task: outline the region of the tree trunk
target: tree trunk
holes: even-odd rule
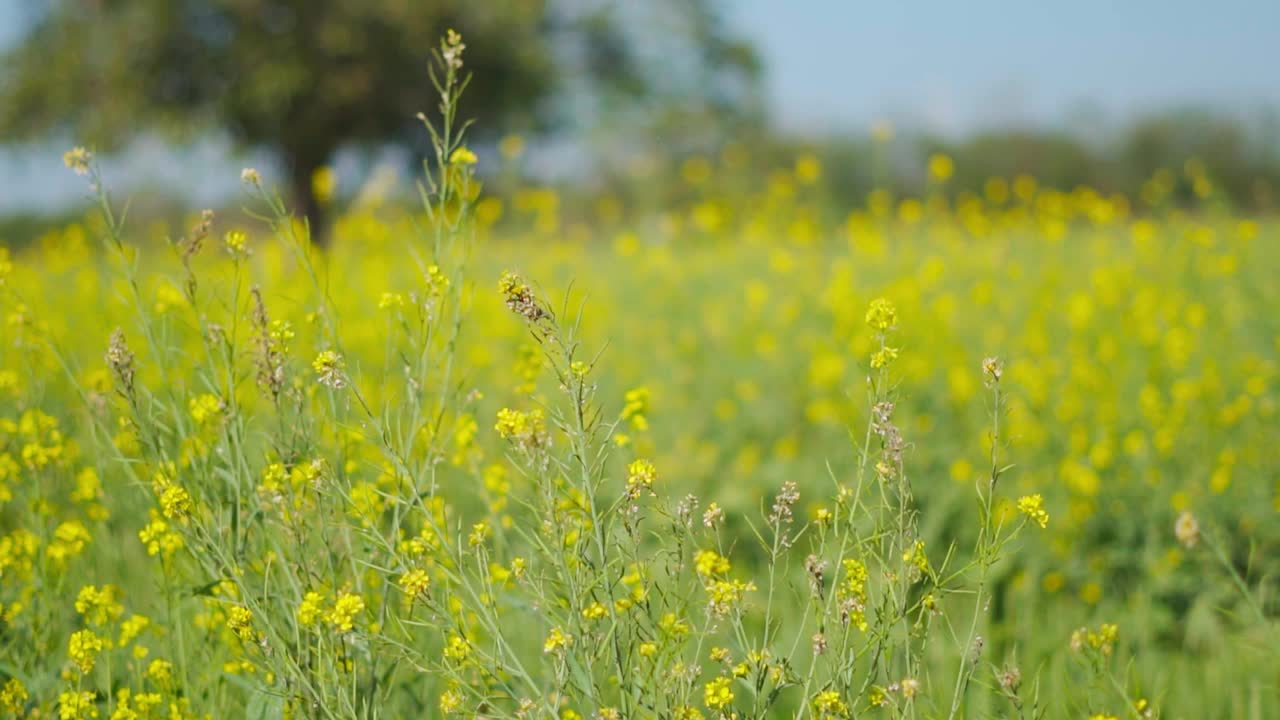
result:
[[[305,219],[309,226],[311,242],[318,247],[324,248],[328,246],[330,239],[328,217],[314,191],[313,179],[316,172],[324,163],[323,157],[312,154],[291,154],[287,159],[289,169],[290,199],[294,213],[301,219]]]

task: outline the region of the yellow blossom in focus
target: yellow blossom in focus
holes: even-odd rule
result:
[[[1019,498],[1017,505],[1019,511],[1030,518],[1034,522],[1042,528],[1046,528],[1048,523],[1049,517],[1047,512],[1043,507],[1043,500],[1041,495],[1037,493]]]
[[[449,160],[450,163],[456,165],[473,165],[479,160],[474,152],[464,146],[460,146],[451,153]]]
[[[559,654],[566,650],[573,642],[573,637],[565,633],[558,627],[553,627],[544,641],[543,650],[545,654]]]
[[[732,679],[723,676],[714,679],[706,684],[704,688],[704,704],[709,708],[715,710],[721,710],[728,707],[733,701],[735,696],[732,690]]]
[[[849,711],[848,705],[843,701],[839,693],[833,689],[816,694],[812,701],[812,708],[814,716],[820,720],[833,720],[848,717]]]
[[[405,594],[411,598],[416,598],[425,596],[430,584],[430,579],[426,571],[420,568],[414,568],[401,575],[399,583]]]
[[[345,367],[342,357],[332,350],[325,350],[318,354],[312,363],[312,367],[320,383],[334,389],[340,389],[346,386],[346,379],[344,371]]]
[[[628,465],[628,476],[627,481],[628,495],[633,499],[643,492],[651,491],[657,476],[657,472],[653,463],[646,459],[636,459]]]
[[[355,618],[365,610],[365,602],[359,595],[343,591],[338,595],[332,607],[325,615],[325,620],[339,632],[350,632],[354,629]]]
[[[92,671],[98,655],[104,648],[103,640],[90,630],[81,630],[72,634],[69,640],[68,655],[83,675]]]
[[[252,642],[257,637],[253,627],[253,614],[248,608],[238,605],[228,606],[226,624],[228,629],[239,639],[246,642]]]

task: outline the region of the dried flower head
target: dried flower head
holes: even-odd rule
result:
[[[999,382],[1003,373],[1003,363],[996,357],[987,357],[982,362],[982,370],[991,382]]]
[[[121,390],[128,396],[133,396],[135,375],[134,360],[135,356],[128,346],[122,329],[116,328],[112,333],[105,357],[107,365],[114,375]]]
[[[997,678],[999,685],[1006,693],[1013,694],[1017,693],[1021,682],[1021,676],[1020,669],[1015,666],[1006,666],[997,674]]]
[[[504,272],[499,282],[498,289],[505,297],[505,302],[508,308],[531,323],[536,323],[550,316],[538,301],[529,285],[517,274],[510,272]]]
[[[976,635],[970,649],[970,662],[975,664],[979,662],[984,651],[985,647],[985,639],[980,635]]]
[[[792,481],[786,481],[776,496],[774,501],[769,519],[771,523],[778,524],[791,521],[793,516],[792,508],[799,499],[799,494],[796,483]]]
[[[815,656],[824,654],[828,648],[828,641],[823,633],[820,632],[813,635],[812,640],[812,651]]]
[[[721,522],[724,516],[724,511],[717,503],[713,502],[708,505],[706,510],[703,514],[703,525],[708,528],[713,528]]]
[[[447,29],[445,38],[443,42],[442,53],[443,58],[448,67],[456,71],[462,67],[462,54],[466,47],[462,40],[461,35],[452,29]]]
[[[816,555],[810,554],[805,561],[805,568],[808,575],[812,594],[817,597],[822,598],[825,592],[825,576],[827,565],[826,561],[822,560]]]
[[[676,508],[676,518],[678,523],[683,526],[688,527],[692,525],[694,514],[699,504],[699,500],[694,494],[687,494],[678,504]]]
[[[273,401],[278,400],[284,388],[285,380],[285,361],[288,349],[288,341],[294,335],[286,323],[271,323],[260,289],[256,285],[250,292],[253,305],[252,316],[254,361],[257,372],[256,379],[258,387],[270,396]]]

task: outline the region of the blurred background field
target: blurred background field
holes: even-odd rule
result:
[[[860,15],[835,4],[400,3],[138,2],[12,4],[0,14],[13,28],[0,77],[0,193],[0,304],[5,320],[0,358],[0,417],[15,421],[0,437],[0,454],[19,452],[18,421],[32,407],[56,417],[73,439],[68,461],[110,474],[78,419],[80,404],[62,371],[105,394],[109,382],[101,360],[111,328],[133,323],[128,291],[101,252],[102,222],[87,214],[82,180],[56,167],[69,140],[98,148],[115,195],[132,198],[128,240],[139,248],[140,296],[180,358],[200,353],[179,261],[165,241],[186,233],[205,204],[218,208],[215,233],[246,232],[249,270],[272,311],[300,328],[300,358],[320,350],[307,274],[241,205],[239,167],[254,164],[316,231],[322,280],[344,337],[353,378],[375,405],[392,399],[395,355],[386,344],[420,278],[421,225],[411,179],[428,146],[414,113],[435,107],[423,69],[430,40],[448,25],[461,29],[477,79],[462,114],[479,120],[469,136],[483,185],[462,355],[463,383],[481,393],[455,442],[457,482],[469,482],[470,454],[501,456],[492,417],[524,396],[553,393],[530,339],[491,290],[504,270],[515,268],[554,298],[585,299],[584,339],[604,352],[601,390],[615,412],[642,397],[648,424],[620,440],[660,466],[665,483],[722,504],[732,517],[757,511],[788,480],[814,496],[858,461],[848,430],[866,423],[867,302],[889,297],[900,312],[899,410],[928,546],[972,540],[973,486],[985,474],[990,409],[979,368],[993,354],[1007,363],[1009,496],[1041,492],[1053,522],[996,570],[990,643],[1050,679],[1074,628],[1107,620],[1122,626],[1128,681],[1172,718],[1271,717],[1280,712],[1280,658],[1274,648],[1280,520],[1280,282],[1280,118],[1271,109],[1280,97],[1255,52],[1280,36],[1280,18],[1268,2],[1097,8],[1099,28],[984,4],[974,10],[975,39],[1030,56],[1027,74],[987,59],[946,72],[949,43],[928,49],[956,10],[922,5],[919,32],[895,11],[866,9],[871,27],[902,31],[901,44],[875,59],[826,45],[828,73],[816,86],[805,33],[821,22],[854,33]],[[124,587],[146,558],[136,538],[147,503],[125,486],[50,499],[52,514],[92,525],[98,573]],[[1256,625],[1230,576],[1207,553],[1179,546],[1172,528],[1184,510],[1214,534],[1273,624]],[[1056,78],[1058,94],[1037,88],[999,113],[986,94]],[[916,62],[938,69],[930,82],[951,104],[903,103],[921,81]],[[234,281],[223,259],[199,258],[202,281],[227,292]],[[203,390],[179,359],[169,379],[178,398]],[[1028,46],[1035,37],[1075,53],[1049,62]],[[0,504],[0,537],[15,531],[24,513]],[[41,348],[41,337],[58,338],[69,367]],[[16,474],[0,474],[0,503],[12,498]],[[0,607],[33,598],[4,585]],[[901,95],[856,90],[895,82]],[[208,320],[231,322],[235,313],[214,307]],[[1075,691],[1064,683],[1043,692],[1064,699]],[[962,71],[991,73],[982,86]]]
[[[759,179],[809,151],[823,160],[817,184],[838,214],[864,204],[874,188],[919,196],[927,183],[927,157],[941,151],[956,161],[947,192],[980,194],[989,179],[1024,174],[1063,192],[1083,186],[1137,200],[1165,189],[1181,205],[1196,199],[1196,183],[1163,178],[1162,171],[1180,172],[1190,159],[1221,200],[1247,212],[1275,209],[1280,188],[1280,92],[1268,70],[1279,10],[1259,0],[1232,0],[1211,8],[1188,2],[1081,3],[1069,9],[981,1],[962,8],[934,2],[916,8],[809,1],[794,3],[657,0],[620,7],[607,2],[375,3],[207,2],[174,7],[158,0],[115,3],[10,0],[0,5],[0,49],[7,49],[0,117],[0,212],[25,216],[64,212],[85,198],[81,185],[48,170],[71,143],[98,149],[115,186],[135,189],[145,207],[172,209],[236,204],[238,168],[253,164],[291,193],[294,207],[313,216],[318,194],[339,205],[372,195],[411,196],[417,158],[429,145],[414,116],[436,104],[425,75],[431,37],[450,24],[465,30],[476,75],[460,113],[479,120],[471,136],[492,192],[498,179],[552,184],[588,201],[608,197],[645,216],[670,208],[688,194],[673,178],[694,157],[724,153],[736,169],[732,180]],[[7,243],[23,242],[26,234],[4,233]]]

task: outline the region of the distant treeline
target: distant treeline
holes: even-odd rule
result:
[[[989,129],[956,140],[926,135],[896,139],[836,139],[821,143],[790,141],[777,148],[785,156],[807,147],[823,161],[824,189],[842,201],[857,200],[876,187],[916,196],[928,190],[982,194],[990,178],[1034,177],[1040,186],[1066,190],[1087,186],[1103,194],[1120,193],[1137,202],[1152,195],[1153,185],[1161,185],[1161,203],[1192,207],[1210,198],[1241,210],[1274,211],[1280,199],[1280,116],[1266,117],[1252,122],[1208,111],[1179,111],[1150,115],[1100,137],[1101,129],[1079,126],[1068,129]],[[939,153],[952,159],[953,175],[943,184],[931,183],[927,159]]]
[[[1264,114],[1248,120],[1208,110],[1166,111],[1142,117],[1116,130],[1077,121],[1065,129],[1025,127],[981,130],[960,138],[894,129],[883,125],[864,133],[811,137],[777,134],[759,128],[726,136],[732,138],[714,149],[690,148],[669,152],[657,161],[650,157],[650,171],[639,175],[624,168],[614,172],[605,186],[630,206],[658,210],[707,194],[742,197],[791,172],[810,196],[817,194],[834,207],[861,207],[874,189],[888,190],[896,196],[983,194],[992,178],[1033,177],[1039,187],[1068,191],[1085,186],[1105,195],[1124,194],[1138,213],[1151,206],[1198,207],[1211,203],[1244,212],[1268,212],[1280,208],[1280,115]],[[705,183],[683,182],[682,169],[706,159],[712,179]],[[930,159],[940,155],[948,158],[949,174],[944,182],[930,172]]]
[[[782,134],[761,123],[746,123],[734,128],[685,128],[684,132],[653,133],[642,139],[619,132],[614,143],[586,152],[597,155],[596,170],[548,184],[528,175],[522,161],[496,152],[484,153],[480,168],[488,193],[504,201],[504,221],[518,223],[529,211],[536,215],[548,202],[554,205],[555,229],[571,221],[606,230],[599,220],[657,216],[711,200],[727,205],[748,204],[780,183],[794,185],[802,201],[836,214],[864,206],[873,190],[886,190],[896,197],[989,195],[993,178],[1034,178],[1037,187],[1069,191],[1086,186],[1104,195],[1123,194],[1136,214],[1158,207],[1225,207],[1240,212],[1267,213],[1280,210],[1280,115],[1263,114],[1250,120],[1211,111],[1169,111],[1141,118],[1117,130],[1104,130],[1079,121],[1067,129],[1024,128],[986,129],[957,139],[880,126],[868,132],[817,137]],[[23,246],[42,232],[84,218],[85,207],[71,207],[51,214],[36,212],[0,215],[0,243]],[[184,201],[145,183],[134,190],[135,216],[178,221],[191,210]],[[930,173],[930,159],[945,155],[949,172],[945,181]],[[358,188],[348,183],[333,201],[340,212]],[[226,198],[228,209],[239,208],[239,198]]]

